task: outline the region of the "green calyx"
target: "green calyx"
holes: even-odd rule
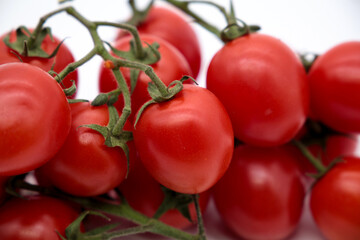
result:
[[[177,209],[183,216],[189,220],[189,222],[193,222],[192,218],[191,217],[189,208],[189,204],[193,203],[193,199],[192,195],[188,194],[179,193],[171,190],[163,186],[161,186],[161,188],[164,194],[164,198],[162,203],[157,210],[153,217],[154,218],[158,219],[165,213],[169,210],[173,209]]]
[[[49,54],[43,50],[41,46],[43,41],[48,34],[53,41],[53,39],[50,28],[46,27],[41,29],[38,33],[30,32],[28,28],[22,26],[16,29],[16,41],[10,43],[10,37],[11,33],[5,36],[4,40],[3,40],[6,45],[11,49],[15,51],[24,57],[31,57],[50,58],[54,57],[57,53],[63,41],[59,43],[59,44],[54,50],[51,54]]]
[[[136,125],[145,109],[152,104],[164,102],[170,100],[175,97],[175,95],[179,93],[183,88],[183,82],[189,79],[190,79],[196,83],[195,79],[189,76],[185,76],[180,79],[181,80],[176,80],[172,82],[171,82],[167,88],[167,93],[164,95],[157,87],[153,82],[149,82],[148,87],[148,92],[152,99],[145,103],[143,105],[139,110],[137,114],[134,126],[136,126]]]
[[[96,124],[83,125],[80,127],[86,127],[96,131],[100,133],[105,139],[105,145],[109,147],[120,147],[124,152],[127,159],[127,172],[126,177],[127,177],[129,170],[129,148],[127,144],[127,142],[132,140],[133,138],[132,132],[123,130],[119,132],[113,130],[117,127],[117,124],[119,120],[119,115],[115,107],[113,106],[108,106],[109,114],[109,122],[107,126],[103,126]]]

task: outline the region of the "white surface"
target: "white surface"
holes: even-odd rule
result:
[[[344,41],[355,40],[360,40],[360,1],[356,0],[295,0],[291,1],[283,0],[257,0],[251,1],[239,0],[234,2],[237,16],[249,24],[258,24],[262,26],[262,32],[275,36],[282,40],[296,51],[301,52],[307,52],[322,53],[331,47]],[[34,27],[41,16],[59,7],[56,0],[0,0],[0,35],[20,25]],[[92,42],[86,30],[78,23],[63,13],[49,20],[46,25],[52,27],[54,35],[62,39],[67,38],[65,42],[77,59],[85,55],[92,47]],[[91,20],[119,21],[127,19],[130,12],[125,0],[76,0],[67,4],[71,4],[85,16]],[[100,59],[96,58],[80,68],[80,80],[78,98],[93,99],[97,94],[97,82]],[[203,59],[202,67],[199,77],[200,84],[204,86],[206,68],[213,54],[222,46],[221,42],[200,27],[194,24],[201,43]],[[299,228],[289,239],[294,240],[318,240],[323,239],[315,228],[306,206]],[[235,237],[226,230],[211,204],[207,217],[211,216],[206,222],[209,239],[235,239]],[[201,6],[197,9],[200,14],[221,28],[225,23],[221,15],[210,7]],[[109,41],[113,39],[115,31],[111,28],[103,28],[101,31],[103,38]],[[229,1],[213,0],[223,5],[228,5]],[[148,1],[138,0],[139,5],[144,6]]]

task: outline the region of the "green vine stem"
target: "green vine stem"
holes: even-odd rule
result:
[[[260,30],[260,27],[255,25],[248,25],[243,21],[236,18],[232,1],[230,3],[230,10],[228,13],[223,6],[217,4],[210,1],[191,0],[187,1],[171,0],[163,0],[169,3],[178,8],[190,16],[199,24],[206,29],[212,33],[225,43],[233,40],[244,35]],[[225,18],[228,25],[222,30],[220,30],[206,21],[198,15],[192,11],[188,6],[193,3],[197,3],[206,4],[214,7],[218,9]],[[240,22],[240,25],[237,23]]]
[[[138,233],[149,232],[175,239],[182,240],[201,240],[205,238],[200,235],[194,235],[168,225],[156,219],[148,217],[131,208],[125,200],[120,203],[111,203],[108,201],[103,201],[98,198],[88,198],[72,196],[55,189],[38,186],[26,182],[22,179],[16,179],[10,183],[10,188],[17,189],[23,189],[37,192],[51,196],[58,197],[69,200],[78,204],[85,208],[95,210],[125,219],[139,225],[138,227],[127,230],[122,230],[109,235],[108,232],[104,232],[101,239],[110,239],[117,236],[121,236]],[[109,238],[105,238],[106,235]]]
[[[198,228],[198,236],[199,236],[201,240],[205,240],[206,239],[205,230],[204,224],[200,207],[199,200],[199,194],[194,194],[193,197],[194,202],[197,216]]]
[[[310,162],[315,168],[316,169],[318,173],[315,177],[315,178],[322,176],[327,172],[328,168],[324,166],[322,162],[318,159],[314,157],[304,144],[299,141],[295,140],[292,141],[292,142],[301,152]]]
[[[65,12],[76,19],[87,28],[92,38],[95,47],[85,56],[76,62],[70,64],[56,76],[56,80],[59,82],[68,74],[88,61],[97,54],[102,57],[104,61],[111,61],[116,65],[112,70],[117,82],[118,87],[123,95],[124,103],[124,107],[119,121],[115,126],[113,130],[113,134],[118,137],[121,133],[124,125],[131,112],[131,103],[130,92],[126,82],[122,74],[118,68],[123,67],[135,68],[144,71],[155,84],[159,90],[159,92],[165,96],[168,96],[168,91],[165,85],[154,72],[150,66],[133,61],[118,58],[111,55],[104,45],[103,41],[100,37],[97,31],[98,27],[103,26],[108,26],[120,28],[127,30],[132,34],[134,39],[136,52],[139,58],[143,57],[145,53],[141,41],[139,34],[134,26],[124,23],[124,24],[101,21],[95,22],[90,21],[83,16],[72,7],[70,5],[69,7],[61,8],[46,15],[41,18],[36,28],[34,36],[35,36],[37,31],[42,28],[47,19],[59,13]]]

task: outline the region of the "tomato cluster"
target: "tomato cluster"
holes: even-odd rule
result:
[[[98,79],[100,97],[90,102],[74,101],[75,95],[67,97],[65,93],[77,79],[76,62],[67,47],[56,38],[48,35],[41,37],[41,44],[21,51],[13,45],[18,40],[31,41],[38,29],[27,30],[23,28],[3,34],[0,43],[0,239],[60,239],[67,234],[65,230],[80,214],[81,206],[72,204],[58,196],[45,196],[45,189],[49,189],[61,196],[97,199],[118,204],[127,204],[147,217],[156,219],[183,230],[198,221],[193,195],[199,194],[200,209],[204,213],[210,200],[214,201],[216,209],[224,222],[237,237],[247,239],[286,239],[295,231],[299,223],[308,193],[312,216],[323,235],[329,240],[360,239],[360,158],[356,157],[357,135],[360,131],[360,101],[357,94],[360,90],[360,41],[342,43],[316,58],[309,69],[305,68],[300,57],[285,43],[275,37],[260,33],[247,32],[226,41],[207,66],[206,87],[198,86],[188,78],[197,79],[201,61],[199,42],[193,29],[183,16],[169,8],[161,8],[154,5],[136,25],[142,46],[136,46],[135,37],[122,30],[115,30],[117,35],[108,52],[99,54],[104,58]],[[27,176],[35,177],[33,188],[39,191],[36,195],[25,192],[15,183]],[[145,49],[142,56],[137,55],[139,47]],[[316,178],[311,180],[307,173],[313,173]],[[12,195],[23,195],[26,200]],[[56,60],[51,54],[55,51]]]

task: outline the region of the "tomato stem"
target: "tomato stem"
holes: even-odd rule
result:
[[[292,140],[293,143],[302,153],[310,162],[315,168],[318,172],[318,175],[321,176],[327,171],[327,169],[320,160],[314,157],[304,144],[299,141],[295,140]]]
[[[196,211],[197,217],[198,231],[198,235],[200,239],[204,240],[206,239],[205,230],[204,224],[200,207],[199,200],[199,194],[192,194]]]

